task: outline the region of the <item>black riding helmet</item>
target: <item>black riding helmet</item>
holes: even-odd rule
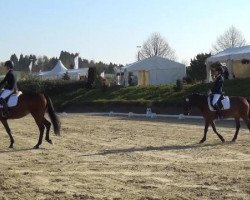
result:
[[[12,69],[14,68],[14,63],[10,60],[9,60],[5,62],[4,66],[9,68]]]

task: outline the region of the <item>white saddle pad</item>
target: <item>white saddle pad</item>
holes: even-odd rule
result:
[[[230,100],[228,96],[225,96],[223,100],[221,101],[223,106],[222,109],[223,110],[224,110],[230,109]],[[215,110],[211,104],[210,97],[208,97],[208,104],[210,111],[215,111]]]
[[[10,107],[13,107],[17,105],[19,97],[22,93],[20,90],[17,94],[15,94],[11,95],[9,99],[7,104],[9,108]]]

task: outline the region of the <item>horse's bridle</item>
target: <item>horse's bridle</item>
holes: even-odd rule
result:
[[[189,96],[188,98],[187,96],[184,100],[184,107],[183,105],[184,109],[184,115],[189,115],[191,110],[191,104]]]

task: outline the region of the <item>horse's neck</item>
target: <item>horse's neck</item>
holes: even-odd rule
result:
[[[204,96],[197,96],[194,101],[195,102],[194,106],[198,107],[201,111],[202,110],[207,106],[206,100],[206,97]]]

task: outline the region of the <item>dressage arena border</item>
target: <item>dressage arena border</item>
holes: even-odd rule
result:
[[[69,113],[63,112],[58,114],[62,116],[71,115],[77,115],[94,116],[105,116],[114,117],[118,116],[127,117],[142,117],[154,119],[155,118],[170,118],[182,120],[189,119],[196,119],[201,120],[204,118],[201,116],[183,115],[184,114],[174,115],[161,114],[151,113],[150,115],[146,114],[139,114],[131,112],[127,113],[122,113],[110,111],[111,112],[102,112],[84,113]],[[218,121],[230,121],[235,120],[232,118],[226,118]],[[241,120],[242,122],[242,119]]]

